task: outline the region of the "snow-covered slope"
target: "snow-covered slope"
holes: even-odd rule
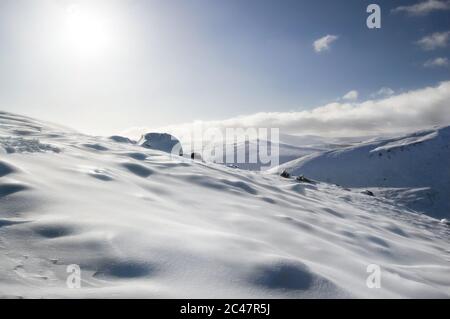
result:
[[[28,118],[0,112],[0,282],[0,296],[5,297],[235,297],[388,297],[450,297],[450,235],[448,226],[426,216],[415,214],[391,202],[326,184],[308,185],[274,175],[231,169],[223,166],[193,161],[113,139],[88,136]],[[82,286],[79,290],[66,287],[67,267],[70,263],[81,266]],[[381,288],[368,288],[366,284],[368,264],[378,264],[381,268]]]
[[[394,138],[374,140],[344,148],[313,154],[282,165],[272,171],[278,172],[285,169],[295,175],[304,175],[311,178],[348,187],[379,188],[373,191],[394,200],[398,203],[402,203],[411,208],[425,212],[430,215],[439,218],[450,217],[450,127],[441,127]]]

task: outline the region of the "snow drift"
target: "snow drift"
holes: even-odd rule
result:
[[[40,121],[0,111],[0,282],[0,297],[48,298],[57,297],[116,297],[261,298],[329,298],[368,297],[372,298],[429,297],[448,298],[450,294],[450,274],[449,227],[429,217],[417,214],[390,201],[324,183],[311,185],[273,175],[232,169],[223,166],[194,161],[121,141],[84,135]],[[68,289],[67,284],[67,265],[80,265],[82,282],[81,289]],[[369,264],[381,266],[381,289],[371,289],[366,284]]]

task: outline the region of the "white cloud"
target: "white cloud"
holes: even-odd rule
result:
[[[358,91],[354,90],[353,90],[351,91],[350,91],[343,96],[342,99],[346,100],[353,101],[358,99]]]
[[[315,51],[319,53],[320,52],[327,50],[331,49],[330,48],[331,43],[332,43],[338,39],[338,36],[334,35],[327,35],[314,41],[313,46]]]
[[[439,48],[443,48],[447,46],[449,44],[450,40],[450,31],[446,31],[448,32],[437,32],[430,35],[424,37],[417,41],[416,43],[420,46],[425,50],[433,50]]]
[[[450,80],[433,87],[428,87],[399,94],[376,100],[369,100],[359,103],[332,103],[309,110],[290,112],[265,112],[242,116],[220,121],[201,121],[157,129],[160,131],[165,131],[181,138],[189,137],[192,130],[214,128],[246,128],[250,127],[265,128],[280,128],[280,133],[293,134],[314,134],[338,136],[356,136],[373,134],[402,132],[419,129],[435,125],[450,125]],[[148,132],[148,129],[136,129],[127,131],[129,136],[135,136],[139,133]]]
[[[438,57],[437,58],[429,60],[424,63],[424,67],[432,68],[435,67],[447,67],[450,65],[449,62],[448,58]]]
[[[374,98],[387,97],[392,96],[395,92],[395,91],[388,87],[382,87],[376,92],[371,94],[371,97]]]
[[[410,15],[425,15],[433,11],[446,10],[450,10],[450,1],[440,0],[428,0],[426,1],[420,2],[413,5],[405,6],[400,6],[392,10],[393,13],[404,12]]]

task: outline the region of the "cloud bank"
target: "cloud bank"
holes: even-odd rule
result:
[[[420,2],[413,5],[405,6],[400,6],[392,10],[393,13],[399,13],[403,12],[409,15],[414,15],[416,16],[421,15],[425,15],[429,13],[434,11],[449,10],[450,8],[450,1],[438,0],[429,0]]]
[[[338,36],[334,35],[327,35],[314,41],[313,45],[314,49],[317,53],[319,53],[323,51],[326,51],[330,49],[330,45],[338,39]]]
[[[425,128],[436,125],[450,125],[450,80],[433,87],[428,87],[399,94],[379,99],[373,99],[358,103],[344,102],[346,103],[335,102],[309,110],[293,112],[265,112],[242,116],[220,121],[198,121],[191,123],[160,128],[156,131],[168,132],[182,138],[194,130],[214,128],[222,129],[227,128],[279,128],[281,133],[288,134],[314,134],[326,136],[360,136],[376,134],[404,132]],[[140,128],[129,129],[125,134],[132,137],[151,130]]]

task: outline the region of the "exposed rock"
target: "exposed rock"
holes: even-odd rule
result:
[[[192,152],[190,156],[192,160],[200,160],[201,162],[202,158],[201,154],[200,154],[196,152]]]
[[[280,175],[281,177],[286,178],[290,178],[290,174],[285,170],[283,170],[283,171]]]
[[[365,190],[360,193],[370,196],[375,196],[373,192],[369,190]]]
[[[300,182],[305,183],[315,184],[318,182],[309,179],[302,175],[299,176],[295,179]]]

